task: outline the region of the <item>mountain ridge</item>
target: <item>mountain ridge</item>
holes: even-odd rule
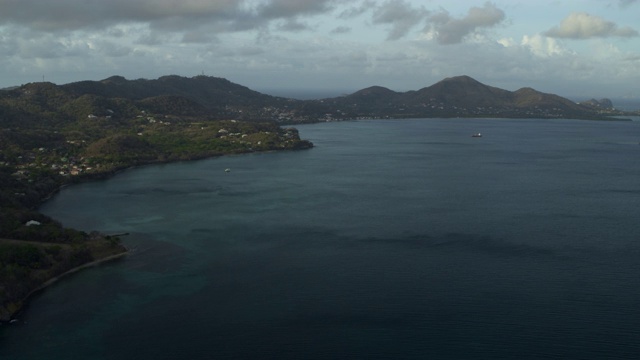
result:
[[[344,120],[364,118],[380,118],[483,117],[605,119],[610,116],[621,115],[607,99],[577,103],[555,94],[544,93],[529,87],[523,87],[515,91],[511,91],[487,85],[467,75],[448,77],[431,85],[415,90],[399,92],[377,85],[368,87],[343,96],[310,100],[298,100],[264,94],[223,78],[200,75],[191,78],[174,75],[163,76],[156,79],[141,79],[129,80],[121,76],[115,75],[99,81],[88,80],[59,85],[48,83],[32,83],[0,93],[0,114],[11,114],[27,119],[39,118],[31,112],[41,113],[46,112],[50,117],[61,119],[71,116],[77,119],[91,114],[105,116],[108,109],[126,117],[143,109],[178,116],[205,116],[212,119],[267,120],[279,123],[305,123],[332,120]],[[21,98],[10,106],[1,99]]]
[[[544,93],[526,86],[513,92],[484,84],[467,75],[446,78],[422,89],[403,92],[397,92],[381,86],[372,86],[342,97],[322,99],[326,112],[332,112],[333,119],[381,117],[389,118],[408,117],[491,117],[514,118],[558,118],[603,119],[613,115],[621,115],[613,107],[595,106],[588,106],[571,101],[558,95]]]

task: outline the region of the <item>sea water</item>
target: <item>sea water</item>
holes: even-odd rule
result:
[[[34,297],[16,324],[0,326],[0,359],[419,359],[528,358],[633,359],[640,355],[640,143],[640,123],[563,120],[424,119],[359,121],[298,126],[301,136],[317,146],[305,151],[263,153],[142,167],[124,172],[112,178],[65,188],[39,210],[68,226],[111,233],[131,233],[122,239],[132,253],[122,260],[83,271],[61,281]],[[480,131],[483,138],[470,137]]]

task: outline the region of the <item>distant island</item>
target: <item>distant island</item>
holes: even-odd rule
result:
[[[193,77],[165,76],[155,80],[128,80],[118,75],[99,81],[85,81],[61,85],[43,82],[0,90],[0,321],[9,321],[23,305],[29,295],[60,275],[94,262],[117,257],[126,252],[118,237],[69,229],[34,209],[64,185],[110,176],[120,170],[138,165],[197,159],[222,155],[265,151],[310,149],[314,144],[300,138],[297,129],[283,125],[329,121],[380,118],[446,118],[450,117],[559,118],[610,120],[617,116],[634,114],[617,111],[607,99],[576,103],[562,97],[525,88],[512,92],[485,85],[467,76],[448,78],[423,89],[401,93],[377,85],[346,96],[313,100],[296,100],[263,94],[221,78],[204,76]]]

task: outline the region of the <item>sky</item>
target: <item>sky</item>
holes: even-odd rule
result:
[[[468,75],[486,84],[513,91],[525,87],[576,99],[603,98],[640,99],[640,0],[448,0],[69,0],[0,0],[0,88],[45,80],[58,84],[87,80],[101,80],[116,74],[131,79],[154,79],[164,75],[196,76],[202,74],[224,78],[256,90],[277,95],[305,90],[341,94],[376,85],[399,91],[418,90],[451,76]]]

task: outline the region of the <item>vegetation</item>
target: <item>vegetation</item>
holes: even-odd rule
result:
[[[207,96],[227,96],[227,88],[258,96],[250,90],[219,79],[199,78],[195,84],[217,82],[223,89],[201,85],[193,87],[182,78],[167,77],[151,83],[145,80],[131,82],[115,77],[99,83],[85,82],[62,86],[46,83],[28,84],[9,91],[0,91],[0,321],[7,321],[22,305],[26,297],[50,279],[81,265],[127,251],[117,238],[70,229],[36,211],[37,206],[64,185],[108,176],[121,169],[142,164],[195,159],[233,153],[310,148],[312,143],[300,139],[296,130],[282,128],[275,122],[261,119],[257,110],[243,111],[250,108],[250,101],[237,94],[231,97],[241,108],[230,109],[223,105],[223,98],[203,103],[197,102]],[[175,91],[184,93],[195,89],[196,98],[176,95]],[[230,114],[242,114],[252,121],[229,118]]]
[[[445,79],[431,86],[415,91],[401,93],[379,86],[366,88],[347,96],[308,102],[300,114],[301,118],[312,114],[324,113],[325,120],[339,120],[349,118],[426,118],[439,117],[443,118],[458,117],[536,118],[563,118],[608,120],[611,116],[632,114],[615,110],[610,102],[603,101],[594,106],[593,101],[579,104],[556,95],[543,93],[530,88],[523,88],[513,92],[485,85],[467,76],[459,76]]]
[[[83,234],[74,241],[65,243],[51,242],[43,242],[23,241],[0,239],[0,300],[0,319],[7,322],[23,305],[24,301],[29,295],[48,281],[80,266],[110,256],[124,253],[124,249],[117,238],[104,237],[98,234],[89,235]]]

